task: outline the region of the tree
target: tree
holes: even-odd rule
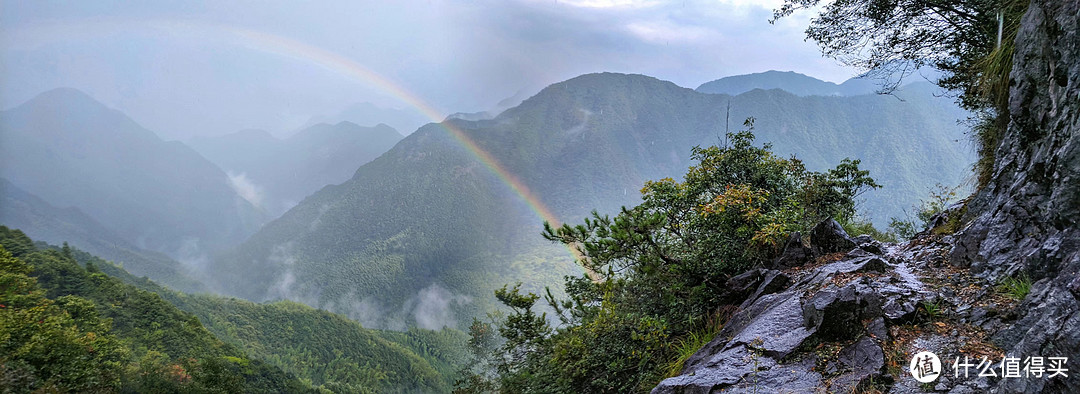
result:
[[[34,278],[27,276],[31,268],[0,246],[0,338],[0,386],[14,388],[13,392],[113,392],[120,387],[124,361],[129,355],[122,343],[110,332],[109,322],[99,317],[93,302],[79,297],[66,296],[53,300],[47,299]]]

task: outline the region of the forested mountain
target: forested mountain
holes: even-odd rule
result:
[[[643,182],[686,173],[692,146],[723,144],[726,129],[738,130],[743,119],[753,116],[759,142],[772,142],[777,153],[786,156],[797,152],[809,169],[822,170],[847,157],[859,159],[883,187],[860,207],[881,223],[919,201],[934,183],[959,184],[972,158],[960,142],[962,131],[955,123],[964,113],[931,94],[929,87],[912,86],[894,96],[801,97],[779,90],[755,90],[736,96],[705,94],[646,76],[603,73],[584,75],[549,87],[496,118],[482,121],[448,120],[445,124],[458,129],[524,184],[563,221],[577,222],[594,208],[613,214],[620,205],[636,205]],[[541,219],[472,153],[441,125],[431,123],[410,135],[387,153],[360,168],[350,181],[320,190],[236,249],[215,259],[219,277],[238,295],[255,300],[286,298],[344,313],[369,325],[394,326],[411,323],[430,327],[461,322],[452,311],[483,311],[493,288],[520,280],[535,288],[557,282],[562,274],[577,272],[566,252],[544,242],[539,236]]]
[[[202,283],[190,277],[180,263],[160,253],[141,249],[117,235],[75,207],[63,209],[52,206],[40,198],[19,189],[5,179],[0,178],[0,224],[23,230],[30,237],[55,244],[68,243],[76,245],[91,253],[123,265],[126,270],[137,276],[146,276],[177,290],[189,292],[202,292],[207,290]]]
[[[359,166],[368,162],[388,150],[403,137],[396,130],[384,124],[364,128],[346,120],[333,125],[322,123],[311,126],[285,139],[278,139],[262,130],[247,130],[217,137],[201,137],[188,142],[194,149],[226,171],[250,202],[276,216],[286,211],[307,196],[327,185],[347,181]]]
[[[412,392],[448,392],[464,355],[464,333],[450,330],[434,331],[414,329],[402,333],[366,329],[344,317],[291,302],[264,304],[209,295],[188,295],[169,290],[78,249],[33,242],[20,231],[0,226],[0,277],[10,290],[0,295],[0,328],[17,340],[5,341],[0,353],[0,373],[5,387],[12,383],[28,391],[53,387],[65,392],[117,388],[125,392],[333,392],[341,393]],[[93,340],[96,352],[70,342]],[[32,324],[44,318],[49,325]],[[36,341],[23,341],[32,337],[43,338]],[[69,337],[76,332],[83,338]]]
[[[0,175],[19,188],[57,207],[75,207],[137,247],[165,253],[179,259],[195,259],[210,251],[242,241],[262,224],[266,217],[233,190],[225,173],[190,148],[178,142],[165,142],[120,112],[110,109],[81,92],[73,89],[57,89],[46,92],[19,106],[0,113]]]
[[[781,89],[799,96],[853,96],[874,93],[878,88],[875,81],[867,78],[852,78],[840,84],[824,81],[802,74],[790,71],[786,72],[771,70],[766,72],[732,76],[723,78],[702,84],[696,90],[703,93],[736,95],[756,89],[768,90],[773,89]]]

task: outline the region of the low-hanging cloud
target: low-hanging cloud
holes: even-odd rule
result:
[[[244,172],[238,173],[230,172],[226,175],[228,175],[229,184],[236,193],[253,205],[260,208],[262,207],[264,194],[262,188],[251,181]]]
[[[427,287],[419,291],[417,295],[412,299],[414,306],[411,313],[418,327],[426,329],[436,330],[446,327],[457,327],[454,306],[463,305],[471,302],[472,298],[465,295],[456,295],[437,283],[433,283]]]

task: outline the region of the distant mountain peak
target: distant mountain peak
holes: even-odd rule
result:
[[[41,93],[29,102],[33,102],[37,100],[60,101],[81,101],[103,105],[88,94],[78,89],[69,87],[59,87]]]
[[[83,91],[74,88],[66,87],[61,87],[43,92],[17,107],[27,108],[37,111],[63,111],[77,110],[81,113],[86,114],[98,114],[107,112],[119,116],[123,116],[120,112],[113,109],[102,103]]]

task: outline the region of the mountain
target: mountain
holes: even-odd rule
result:
[[[705,83],[699,86],[696,90],[703,93],[737,95],[755,89],[781,89],[799,96],[850,96],[874,93],[879,88],[872,79],[856,78],[850,79],[840,84],[824,81],[800,73],[770,70],[765,72],[727,77]]]
[[[410,133],[431,120],[416,110],[408,109],[384,108],[368,102],[352,104],[337,113],[329,115],[314,116],[300,129],[302,130],[321,123],[336,124],[345,121],[365,126],[372,125],[385,124],[406,134]]]
[[[9,227],[22,229],[31,238],[55,244],[69,243],[78,246],[91,253],[101,256],[124,266],[126,270],[135,275],[148,277],[167,285],[174,289],[189,292],[202,292],[206,290],[202,283],[190,277],[186,272],[186,267],[166,256],[160,253],[140,249],[126,240],[120,237],[77,208],[71,207],[63,209],[52,206],[42,199],[18,188],[5,179],[0,178],[0,223]]]
[[[247,237],[263,223],[265,215],[242,198],[233,188],[224,172],[181,142],[165,142],[120,112],[110,109],[81,92],[73,89],[57,89],[46,92],[19,106],[0,113],[0,175],[19,188],[57,207],[75,207],[137,247],[164,253],[179,259],[197,259],[207,252],[237,243]]]
[[[469,121],[452,119],[420,128],[382,156],[360,167],[348,182],[324,188],[266,226],[237,249],[216,257],[217,276],[239,296],[257,300],[287,298],[346,314],[371,326],[430,325],[461,323],[460,313],[486,312],[494,287],[519,281],[538,292],[567,274],[580,274],[567,253],[539,238],[541,219],[534,213],[539,207],[528,204],[505,184],[512,176],[531,191],[530,199],[546,205],[560,220],[576,224],[593,209],[612,214],[622,205],[637,205],[637,192],[646,180],[680,176],[689,165],[692,146],[723,143],[726,117],[733,119],[732,132],[745,117],[754,116],[758,142],[771,142],[781,155],[797,154],[811,170],[829,169],[845,157],[859,158],[885,188],[869,196],[863,207],[881,222],[918,202],[934,183],[958,184],[973,158],[957,141],[963,134],[955,122],[964,114],[949,103],[920,89],[909,89],[894,96],[801,97],[779,90],[755,90],[736,96],[705,94],[646,76],[604,73],[585,75],[553,85],[491,120]],[[451,126],[500,164],[501,174],[495,176],[487,159],[482,160],[446,128]]]
[[[201,137],[188,142],[194,149],[226,171],[230,179],[250,202],[277,217],[307,196],[326,185],[340,183],[349,179],[358,167],[388,150],[403,137],[394,129],[384,124],[379,124],[373,127],[362,127],[350,122],[344,121],[333,125],[321,123],[307,128],[284,140],[278,139],[262,130],[247,130],[218,137]]]

